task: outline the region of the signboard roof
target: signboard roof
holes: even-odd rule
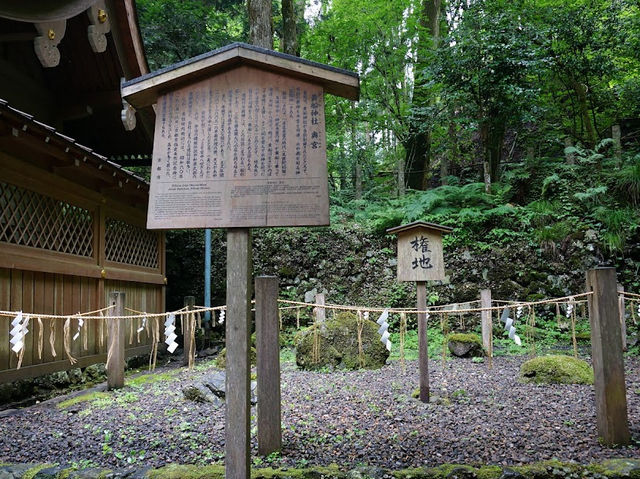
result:
[[[449,233],[453,231],[453,228],[446,226],[427,222],[421,221],[417,221],[410,223],[391,228],[386,230],[387,234],[398,234],[402,232],[411,230],[417,228],[424,228],[445,233]]]
[[[230,69],[245,65],[273,72],[278,74],[321,85],[326,93],[355,100],[359,97],[359,76],[352,72],[278,52],[243,43],[234,43],[219,49],[214,50],[157,71],[123,83],[122,88],[122,97],[135,108],[139,109],[156,103],[159,96],[165,93],[185,86]]]

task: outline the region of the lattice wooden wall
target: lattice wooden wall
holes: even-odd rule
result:
[[[107,218],[105,223],[106,233],[106,259],[111,261],[150,268],[158,268],[158,238],[157,233],[132,225],[124,221],[112,218]]]
[[[89,210],[25,189],[0,181],[0,241],[22,246],[26,246],[87,257],[93,257],[93,215]]]

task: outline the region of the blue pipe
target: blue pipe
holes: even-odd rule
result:
[[[205,250],[204,273],[204,306],[208,308],[211,307],[211,229],[205,229]],[[204,318],[205,323],[209,323],[211,319],[211,312],[206,310]]]

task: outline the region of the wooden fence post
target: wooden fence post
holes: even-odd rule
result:
[[[191,348],[195,349],[195,345],[191,341],[191,336],[192,336],[190,315],[182,315],[183,348],[183,365],[189,365],[190,359],[196,352]],[[184,296],[184,305],[187,309],[187,311],[193,310],[195,303],[195,296]]]
[[[267,455],[280,450],[282,442],[281,427],[281,406],[279,346],[279,325],[277,297],[278,293],[278,278],[274,276],[260,276],[255,278],[256,342],[257,364],[257,426],[258,454]]]
[[[107,374],[107,385],[109,390],[120,388],[124,387],[125,351],[125,327],[124,320],[120,319],[108,319],[108,351]],[[125,300],[125,292],[111,292],[109,296],[109,305],[112,306],[110,315],[115,316],[124,316]]]
[[[624,291],[624,287],[619,283],[617,286],[618,299],[618,303],[619,319],[621,331],[622,345],[623,351],[628,351],[627,342],[626,319],[625,316],[625,299],[623,295]]]
[[[326,312],[325,308],[315,307],[316,322],[320,324],[324,323],[326,319]],[[315,304],[325,305],[325,293],[317,293],[315,297]]]
[[[227,310],[225,334],[226,350],[226,378],[225,453],[225,478],[230,479],[245,479],[250,477],[250,342],[252,249],[251,230],[247,228],[228,228],[227,233]]]
[[[486,311],[481,311],[482,338],[483,346],[488,356],[492,356],[491,348],[492,348],[491,340],[492,328],[492,312],[488,310]],[[492,301],[491,289],[483,289],[481,292],[481,308],[490,308]]]
[[[628,426],[626,392],[618,306],[615,268],[597,268],[587,272],[587,291],[593,293],[589,298],[589,310],[591,331],[592,357],[595,380],[595,393],[598,436],[604,445],[628,445],[630,441],[630,434]]]

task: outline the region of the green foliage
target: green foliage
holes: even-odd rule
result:
[[[244,2],[236,0],[208,0],[204,1],[194,0],[136,0],[145,47],[150,69],[155,70],[188,59],[231,42],[246,39],[247,23]]]

